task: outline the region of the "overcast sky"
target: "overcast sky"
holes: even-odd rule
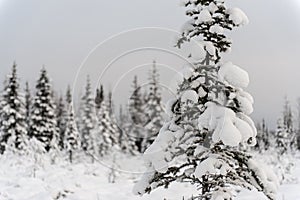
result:
[[[182,67],[184,60],[175,54],[172,48],[173,34],[169,29],[178,31],[186,20],[184,8],[179,6],[179,0],[122,0],[116,1],[88,0],[0,0],[0,80],[2,81],[9,71],[13,61],[17,62],[22,81],[29,80],[32,88],[42,66],[46,66],[57,91],[64,91],[67,85],[74,83],[79,67],[84,64],[74,87],[79,91],[82,87],[82,82],[78,79],[85,79],[85,75],[89,73],[95,85],[98,80],[105,82],[108,87],[114,91],[116,101],[126,99],[126,95],[124,91],[129,89],[130,84],[133,74],[145,74],[154,58],[158,61],[162,75],[163,85],[168,86],[176,70]],[[229,59],[249,72],[251,83],[249,90],[255,98],[255,111],[253,115],[256,121],[264,117],[273,127],[281,111],[284,96],[287,95],[295,106],[296,99],[300,94],[299,52],[300,44],[300,0],[231,0],[230,4],[242,8],[250,19],[250,25],[235,31],[231,36],[234,42],[231,54],[225,57],[225,61]],[[110,65],[105,74],[101,75],[105,67],[113,60],[123,53],[141,47],[157,47],[153,49],[138,50],[122,56]],[[121,32],[141,27],[160,27],[165,29],[140,29],[122,34],[107,41],[101,45],[101,42],[112,36]],[[167,49],[169,52],[160,51],[156,48]],[[98,45],[95,51],[91,51]],[[88,59],[84,62],[88,55]]]

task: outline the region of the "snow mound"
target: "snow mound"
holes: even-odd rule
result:
[[[249,76],[247,72],[239,67],[235,65],[230,62],[228,62],[226,63],[220,67],[218,74],[220,79],[223,81],[225,81],[229,84],[236,87],[242,88],[246,88],[249,84]]]

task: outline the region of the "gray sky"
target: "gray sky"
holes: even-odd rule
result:
[[[185,9],[179,6],[179,0],[123,0],[115,1],[93,0],[0,0],[0,80],[3,81],[4,77],[9,71],[14,59],[17,63],[22,81],[29,80],[32,88],[42,66],[46,66],[58,91],[64,91],[67,84],[73,83],[80,65],[95,46],[111,36],[127,30],[142,27],[159,27],[178,30],[187,19],[184,14]],[[225,57],[248,71],[251,79],[249,90],[255,98],[255,110],[253,117],[257,120],[265,117],[273,127],[281,111],[284,96],[287,95],[294,105],[297,98],[300,94],[297,90],[300,83],[299,73],[300,23],[300,0],[231,0],[230,4],[242,8],[251,20],[249,25],[237,30],[232,34],[233,46],[231,54]],[[178,52],[172,49],[173,36],[171,31],[150,29],[146,31],[142,30],[133,31],[112,39],[101,45],[92,53],[84,64],[75,85],[77,92],[82,88],[82,81],[88,72],[95,85],[105,67],[112,60],[126,51],[141,47],[154,47],[166,49],[173,52]],[[136,51],[122,57],[112,64],[101,80],[107,84],[109,88],[114,89],[115,101],[123,101],[127,99],[125,91],[129,89],[133,75],[147,72],[152,60],[156,59],[161,66],[163,84],[168,85],[173,78],[175,71],[181,68],[184,61],[171,53],[150,49],[141,51]],[[146,83],[146,78],[142,77],[142,84]],[[144,65],[138,68],[133,68],[140,65]]]

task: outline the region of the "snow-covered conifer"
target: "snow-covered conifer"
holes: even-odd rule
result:
[[[25,116],[26,115],[25,110],[24,99],[20,93],[19,81],[17,75],[16,63],[14,63],[12,68],[12,72],[7,78],[6,85],[5,85],[1,100],[1,108],[0,117],[1,121],[0,138],[0,152],[3,153],[5,149],[6,144],[10,138],[10,147],[19,150],[24,150],[26,146],[27,136],[27,128]]]
[[[290,147],[289,145],[290,143],[290,135],[287,128],[286,127],[283,119],[279,119],[277,122],[276,137],[276,144],[278,152],[282,155],[283,154],[287,153]]]
[[[287,127],[287,125],[283,119],[279,119],[277,123],[277,127],[276,131],[275,142],[276,146],[273,148],[272,155],[276,154],[276,163],[274,163],[277,175],[278,176],[281,183],[285,183],[284,182],[288,183],[293,182],[295,181],[295,177],[292,176],[292,171],[294,164],[294,159],[291,153],[292,153],[291,141],[292,137],[291,133]]]
[[[100,155],[102,156],[106,155],[110,153],[114,150],[119,148],[120,141],[119,143],[120,136],[120,132],[115,120],[111,117],[113,117],[110,113],[110,109],[107,105],[107,104],[104,98],[101,103],[100,107],[97,111],[98,125],[98,129],[99,135],[96,137],[100,137],[99,152]]]
[[[168,187],[173,181],[188,182],[198,186],[199,192],[193,199],[205,200],[216,199],[224,200],[234,198],[235,188],[240,187],[261,191],[270,199],[276,199],[277,178],[269,171],[258,165],[251,155],[241,150],[239,145],[255,145],[256,129],[253,122],[249,116],[253,110],[253,99],[250,94],[243,90],[249,85],[248,73],[230,62],[220,63],[221,53],[229,50],[231,45],[229,38],[225,35],[224,30],[229,30],[249,22],[246,16],[239,8],[227,8],[224,0],[195,1],[187,0],[185,4],[189,9],[186,14],[191,18],[176,46],[181,46],[185,43],[196,40],[200,50],[191,57],[201,57],[188,68],[179,87],[176,99],[170,101],[167,108],[171,118],[169,122],[165,123],[154,142],[145,152],[145,157],[149,168],[133,191],[137,194],[148,193],[158,187]]]
[[[298,98],[297,101],[297,123],[298,127],[296,132],[297,134],[296,133],[297,143],[297,149],[300,150],[300,98]]]
[[[130,128],[126,131],[128,131],[129,136],[135,138],[135,142],[137,146],[139,151],[142,152],[143,148],[142,147],[143,141],[146,136],[145,128],[144,128],[146,120],[146,116],[143,109],[143,105],[144,103],[141,92],[141,88],[139,84],[138,85],[138,80],[137,76],[135,76],[133,82],[133,89],[132,94],[129,100],[129,111],[131,122],[131,123],[128,128]]]
[[[102,101],[104,100],[103,86],[101,84],[100,89],[98,87],[96,90],[96,94],[95,101],[96,109],[100,109]]]
[[[72,100],[72,93],[70,85],[68,85],[66,93],[66,97],[67,109],[69,109],[70,104],[71,106]]]
[[[112,91],[109,91],[108,96],[108,106],[109,112],[112,117],[116,117],[112,115],[114,115],[114,110],[115,112],[114,108],[115,110],[114,106],[115,106],[112,97],[113,99],[112,95]]]
[[[41,70],[40,76],[37,82],[36,87],[36,92],[33,103],[30,116],[30,137],[34,137],[44,144],[46,151],[49,151],[51,147],[56,148],[57,136],[58,138],[57,121],[55,111],[56,107],[54,102],[53,97],[50,81],[45,68]]]
[[[88,78],[87,76],[87,81],[84,94],[81,101],[80,119],[79,128],[81,136],[81,145],[83,150],[87,152],[94,152],[94,147],[93,143],[94,137],[93,133],[94,134],[96,127],[97,120],[96,116],[94,98],[93,98],[91,85],[89,76]]]
[[[32,104],[32,100],[31,93],[30,89],[29,84],[30,83],[26,82],[25,87],[25,106],[26,114],[25,116],[26,122],[28,129],[28,135],[29,133],[29,128],[30,116]]]
[[[164,110],[162,103],[161,92],[159,86],[159,74],[156,65],[156,61],[154,61],[153,64],[149,79],[149,90],[145,99],[145,102],[143,107],[143,111],[146,115],[146,120],[145,128],[147,132],[147,134],[143,141],[142,152],[143,152],[149,147],[156,137],[159,131],[163,124],[164,120],[163,118]]]
[[[79,139],[79,133],[77,127],[77,126],[74,115],[74,110],[72,105],[69,106],[68,116],[67,120],[65,134],[64,132],[65,138],[65,143],[64,141],[65,149],[68,151],[69,155],[69,159],[72,163],[74,151],[79,149],[80,142]]]
[[[297,140],[296,133],[294,130],[293,120],[293,116],[291,106],[287,98],[285,98],[285,100],[283,108],[282,117],[279,119],[277,124],[276,139],[277,146],[280,154],[283,154],[289,152],[294,152],[297,148]]]
[[[258,123],[257,127],[256,125],[257,131],[257,143],[255,147],[255,149],[256,149],[261,152],[264,151],[268,150],[270,145],[270,139],[271,141],[270,134],[268,128],[264,119],[263,119],[261,123]]]
[[[61,149],[65,148],[64,147],[64,142],[65,134],[64,136],[66,129],[66,123],[68,115],[67,110],[67,106],[66,106],[63,98],[61,94],[56,103],[56,115],[57,121],[58,135],[59,135],[58,140],[58,147]]]
[[[120,147],[123,153],[126,153],[131,155],[135,155],[139,152],[138,151],[135,141],[136,138],[131,136],[129,133],[129,130],[131,130],[131,124],[129,119],[128,118],[128,113],[124,112],[122,106],[122,104],[120,107],[118,120],[117,123],[118,126],[120,131],[120,140],[119,138],[120,143]]]

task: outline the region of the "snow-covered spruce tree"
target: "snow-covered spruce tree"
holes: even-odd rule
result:
[[[292,172],[295,164],[294,159],[293,153],[295,153],[297,146],[297,141],[296,134],[293,128],[294,127],[293,122],[293,117],[290,104],[286,97],[283,108],[282,117],[278,120],[277,125],[277,129],[275,135],[275,143],[276,145],[272,153],[276,152],[276,159],[275,168],[278,176],[281,183],[290,183],[296,181],[295,177],[292,176]]]
[[[290,141],[289,145],[290,147],[292,152],[295,152],[297,148],[297,135],[295,130],[294,129],[294,117],[293,115],[291,106],[289,101],[286,96],[285,101],[283,115],[283,119],[284,125],[286,128],[286,130],[289,134]]]
[[[66,123],[68,116],[67,109],[67,105],[66,107],[65,102],[62,95],[60,95],[60,96],[57,100],[56,105],[56,109],[57,127],[59,132],[58,143],[58,147],[61,149],[63,149],[65,145],[64,146],[64,142],[65,134],[64,136],[66,129]]]
[[[111,115],[115,114],[114,113],[114,103],[112,97],[112,91],[109,91],[108,96],[108,106],[110,114]]]
[[[142,148],[143,140],[146,136],[145,127],[144,129],[145,123],[145,121],[146,117],[143,108],[144,101],[143,100],[141,92],[141,88],[139,84],[138,85],[138,80],[137,76],[135,76],[133,82],[133,89],[132,94],[129,100],[129,111],[131,122],[128,127],[127,131],[129,136],[135,138],[135,142],[139,152],[142,152]]]
[[[151,72],[150,72],[148,92],[145,101],[143,108],[143,110],[146,115],[146,119],[145,128],[147,133],[146,136],[143,141],[142,148],[142,152],[144,152],[152,143],[155,139],[158,133],[164,122],[163,116],[164,112],[163,104],[162,103],[161,92],[159,86],[159,74],[156,65],[156,61],[153,61],[153,64]]]
[[[298,98],[297,101],[297,123],[298,127],[296,132],[297,134],[296,133],[297,143],[297,149],[300,150],[300,98]]]
[[[94,98],[93,98],[91,85],[89,76],[88,78],[87,76],[87,81],[85,89],[85,92],[82,98],[80,114],[80,124],[79,128],[81,136],[81,145],[83,150],[87,152],[91,153],[95,152],[94,145],[93,146],[94,138],[94,131],[96,128],[97,119],[96,116]]]
[[[254,148],[260,152],[262,152],[268,150],[269,148],[271,138],[270,137],[269,131],[266,124],[265,120],[263,119],[261,123],[258,123],[256,127],[257,129],[257,143]]]
[[[37,82],[36,87],[36,92],[33,103],[30,116],[30,137],[34,137],[44,144],[46,151],[49,151],[51,147],[56,148],[57,136],[58,138],[57,121],[55,111],[56,109],[53,97],[50,81],[45,68],[41,70],[40,76]]]
[[[97,110],[99,110],[101,106],[102,101],[103,103],[104,98],[104,94],[103,85],[101,85],[99,89],[98,87],[96,90],[95,105]]]
[[[99,152],[100,156],[103,156],[107,155],[111,153],[115,150],[119,148],[119,142],[120,134],[119,129],[115,122],[110,114],[110,110],[107,105],[107,104],[104,98],[101,103],[100,107],[97,111],[98,126],[98,130],[99,134],[98,137],[100,137]],[[103,92],[103,87],[102,90]]]
[[[291,133],[287,127],[284,120],[283,119],[279,119],[277,123],[277,129],[275,135],[275,147],[273,148],[272,155],[276,155],[274,164],[276,173],[279,178],[280,183],[290,183],[296,181],[294,177],[292,176],[292,172],[294,164],[294,159],[291,153],[292,153],[291,140]]]
[[[119,115],[118,119],[117,124],[119,128],[120,134],[120,140],[119,138],[120,143],[120,147],[122,152],[128,154],[132,155],[136,155],[138,152],[138,150],[135,141],[135,137],[130,136],[129,133],[130,128],[131,124],[129,119],[128,118],[128,113],[124,113],[122,106],[121,104],[120,106]]]
[[[134,189],[135,194],[149,193],[157,187],[168,187],[173,181],[188,182],[199,187],[199,194],[193,196],[193,199],[206,200],[212,199],[217,200],[234,199],[235,188],[240,187],[261,191],[270,199],[276,199],[276,178],[269,170],[264,171],[262,167],[256,163],[250,154],[240,150],[239,145],[255,145],[256,129],[253,122],[248,116],[253,110],[252,106],[253,100],[250,94],[242,90],[248,86],[249,80],[248,73],[230,62],[224,64],[220,62],[222,52],[230,50],[231,43],[224,31],[249,23],[246,16],[239,8],[227,8],[223,0],[201,0],[191,1],[187,0],[184,5],[191,8],[186,12],[191,19],[178,42],[178,47],[194,39],[204,40],[199,45],[199,55],[203,54],[204,59],[194,62],[193,66],[185,74],[178,90],[177,98],[170,101],[167,109],[171,116],[171,120],[164,124],[153,144],[146,150],[145,155],[149,168],[141,180]]]
[[[72,105],[69,106],[68,116],[66,124],[66,129],[64,134],[65,136],[65,142],[64,140],[65,149],[68,151],[69,155],[69,160],[72,164],[74,151],[78,150],[80,145],[79,134],[77,127],[77,126],[74,115],[74,110]]]
[[[20,92],[19,81],[17,77],[17,73],[16,64],[14,63],[12,67],[12,72],[7,78],[6,85],[5,85],[1,100],[1,107],[0,118],[1,122],[0,139],[0,153],[4,153],[8,140],[11,138],[9,143],[11,148],[18,150],[25,150],[27,142],[27,127],[25,119],[25,109],[24,100]]]
[[[296,134],[293,128],[294,127],[293,122],[293,117],[290,104],[286,97],[285,99],[284,105],[283,109],[282,116],[278,121],[277,125],[276,138],[276,143],[280,154],[290,153],[295,151],[297,148],[297,141]]]
[[[280,118],[277,122],[276,137],[276,146],[278,151],[280,155],[282,155],[288,152],[290,148],[290,135],[285,124],[284,125],[284,120]]]
[[[72,94],[70,85],[68,85],[66,93],[66,98],[65,96],[66,100],[66,104],[68,104],[66,106],[68,110],[70,105],[71,105],[72,101]]]
[[[29,84],[30,83],[26,82],[25,87],[25,111],[26,109],[25,119],[28,129],[28,135],[29,133],[29,128],[30,128],[29,124],[30,120],[30,116],[32,104],[32,100],[31,93],[30,89]]]

